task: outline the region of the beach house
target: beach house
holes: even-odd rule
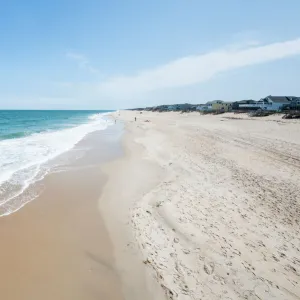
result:
[[[198,111],[207,111],[211,110],[211,106],[206,104],[201,104],[197,106],[196,109]]]
[[[289,106],[291,103],[291,99],[296,97],[290,96],[271,96],[271,95],[261,99],[256,103],[261,106],[262,109],[271,110],[277,111],[282,109],[285,106]]]
[[[289,99],[291,100],[291,102],[289,106],[291,109],[300,109],[300,97],[293,97]]]
[[[232,109],[234,110],[245,109],[250,108],[249,104],[251,105],[255,105],[256,107],[257,101],[250,99],[246,99],[248,100],[242,100],[233,102],[232,105]]]
[[[278,111],[283,109],[286,107],[296,106],[298,102],[300,102],[298,97],[290,96],[271,96],[271,95],[264,98],[262,98],[258,101],[252,102],[254,101],[245,101],[247,102],[243,101],[238,102],[238,107],[242,109],[244,108],[247,109],[260,109],[274,111]]]
[[[205,103],[207,104],[204,106],[207,107],[207,110],[218,111],[227,111],[231,110],[232,106],[232,103],[230,102],[225,102],[221,100],[216,100]]]

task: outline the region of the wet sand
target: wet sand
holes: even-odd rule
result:
[[[96,132],[88,136],[76,146],[70,157],[77,152],[86,154],[78,160],[70,159],[69,163],[55,170],[59,172],[48,175],[41,183],[45,191],[36,199],[28,204],[16,213],[0,218],[0,238],[1,242],[0,259],[0,283],[1,299],[12,300],[32,300],[36,299],[51,300],[111,299],[116,300],[123,299],[120,279],[115,269],[114,256],[114,249],[98,208],[98,202],[106,177],[101,171],[101,166],[104,162],[114,158],[121,154],[119,140],[121,128],[115,126],[105,131]]]

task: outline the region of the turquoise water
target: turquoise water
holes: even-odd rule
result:
[[[49,111],[27,110],[0,110],[0,140],[24,137],[34,133],[39,133],[45,131],[58,130],[66,128],[70,128],[84,123],[88,121],[90,116],[92,116],[98,113],[105,113],[109,111]]]
[[[85,136],[89,133],[99,130],[104,130],[113,123],[106,116],[108,111],[64,111],[0,110],[0,215],[7,214],[17,210],[26,203],[31,200],[32,196],[26,195],[26,191],[31,185],[45,176],[49,170],[46,165],[51,160],[61,154],[71,149]]]

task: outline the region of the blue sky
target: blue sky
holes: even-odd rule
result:
[[[20,0],[1,2],[0,20],[0,108],[59,109],[112,109],[180,102],[202,103],[216,99],[231,101],[251,98],[256,99],[268,95],[293,95],[300,96],[299,72],[300,68],[300,2],[296,0],[254,0],[250,1],[234,0],[213,0],[209,1],[195,0],[117,0],[113,1],[79,0],[26,1]]]

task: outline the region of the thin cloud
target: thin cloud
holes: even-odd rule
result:
[[[99,73],[99,70],[93,67],[90,62],[88,58],[85,55],[73,52],[69,52],[66,54],[67,58],[74,60],[75,61],[76,61],[79,67],[80,68],[87,71],[91,73]]]
[[[119,98],[130,97],[161,89],[183,87],[204,82],[223,72],[248,66],[265,63],[293,56],[300,54],[300,38],[297,39],[260,46],[255,46],[251,43],[245,43],[245,47],[240,48],[232,47],[234,48],[227,47],[223,49],[199,55],[184,57],[152,69],[142,71],[133,76],[129,76],[113,77],[103,82],[98,85],[98,91],[107,96]]]

